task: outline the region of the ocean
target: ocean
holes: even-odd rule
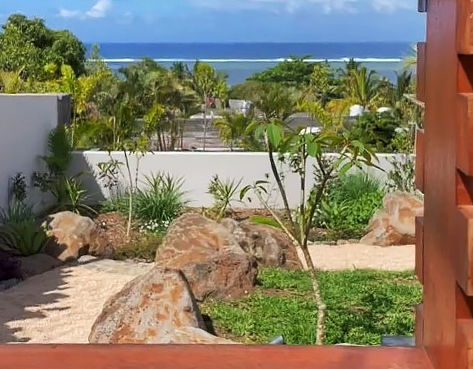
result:
[[[139,43],[106,43],[100,44],[100,55],[114,71],[122,67],[146,57],[152,59],[169,68],[176,61],[186,62],[191,68],[196,59],[212,64],[217,70],[225,71],[228,75],[228,83],[232,85],[244,82],[247,77],[273,66],[279,62],[292,56],[302,57],[307,56],[309,61],[327,61],[335,68],[342,67],[349,58],[354,58],[367,67],[376,71],[381,75],[391,80],[395,80],[395,73],[402,68],[402,58],[408,55],[411,44],[407,42],[385,43],[379,42],[375,43],[228,43],[224,44],[206,43],[183,44],[175,43],[157,43],[153,44]],[[86,45],[90,51],[91,45]]]

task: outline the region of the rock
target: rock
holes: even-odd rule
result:
[[[221,224],[225,226],[236,239],[244,251],[255,256],[259,265],[271,267],[282,267],[290,269],[301,269],[300,260],[298,256],[296,247],[288,236],[280,229],[267,225],[253,224],[248,221],[240,223],[230,218],[221,220]]]
[[[3,281],[13,279],[23,279],[25,277],[21,268],[21,262],[19,258],[15,256],[10,253],[0,250],[0,281]]]
[[[256,281],[257,271],[257,262],[241,248],[237,241],[224,226],[199,214],[188,213],[175,220],[169,228],[162,245],[158,250],[156,256],[156,263],[163,267],[182,270],[190,284],[192,290],[198,300],[202,301],[209,297],[219,299],[237,298],[251,291]]]
[[[21,264],[21,268],[27,277],[42,274],[60,266],[63,264],[60,260],[46,254],[37,254],[32,256],[24,257],[20,258]]]
[[[207,332],[202,329],[193,327],[186,327],[179,329],[175,329],[164,335],[158,343],[163,344],[228,344],[238,344],[236,342],[215,336]]]
[[[93,325],[88,341],[93,344],[130,344],[195,343],[232,343],[212,335],[204,330],[205,326],[194,296],[185,277],[181,271],[166,269],[159,267],[155,267],[147,273],[132,280],[117,294],[109,299]]]
[[[18,279],[14,278],[8,280],[0,281],[0,292],[4,291],[13,287],[17,285],[21,282],[21,279]]]
[[[52,215],[47,219],[46,224],[48,234],[51,238],[47,242],[44,249],[45,253],[62,261],[68,261],[75,260],[87,253],[91,235],[95,227],[94,222],[90,218],[79,215],[72,212],[67,211]]]
[[[398,192],[394,192],[386,195],[383,201],[383,209],[376,212],[370,221],[367,235],[360,240],[360,243],[364,244],[382,246],[407,245],[415,243],[415,218],[423,215],[423,201],[412,194]]]

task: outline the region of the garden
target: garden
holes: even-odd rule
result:
[[[415,189],[413,151],[415,132],[423,112],[405,96],[414,90],[414,79],[408,70],[400,73],[395,84],[351,60],[344,70],[333,71],[326,63],[309,63],[300,58],[283,62],[237,86],[227,86],[225,76],[206,63],[197,62],[192,70],[178,63],[169,70],[148,59],[113,73],[99,56],[99,48],[86,60],[82,44],[71,35],[66,41],[74,45],[74,57],[53,46],[29,41],[19,30],[34,30],[38,34],[60,37],[39,21],[13,15],[6,23],[0,42],[16,37],[48,57],[42,64],[17,65],[14,58],[0,50],[0,87],[2,92],[69,92],[73,101],[71,122],[49,132],[46,155],[41,157],[42,167],[35,173],[15,173],[9,182],[9,205],[0,211],[0,286],[14,294],[21,281],[74,263],[83,256],[156,265],[144,274],[108,300],[94,323],[88,342],[115,343],[220,343],[231,342],[263,344],[281,334],[288,344],[342,344],[378,345],[383,335],[413,335],[415,306],[421,302],[421,289],[412,271],[349,270],[320,270],[312,252],[320,245],[369,243],[375,247],[413,244],[415,217],[422,215],[422,199]],[[267,153],[268,174],[249,184],[242,178],[210,177],[206,191],[213,199],[212,207],[192,208],[190,194],[183,189],[186,179],[159,170],[139,180],[139,161],[155,139],[159,151],[178,150],[187,118],[201,110],[205,116],[211,110],[222,109],[222,118],[211,123],[224,144],[230,148]],[[132,292],[142,299],[155,284],[161,286],[161,292],[151,293],[151,300],[171,303],[175,290],[188,305],[170,308],[176,315],[192,313],[181,326],[174,326],[171,317],[149,302],[143,308],[163,315],[160,321],[171,333],[142,336],[120,333],[113,320],[134,329],[156,322],[140,321],[138,306],[129,306]],[[105,200],[95,204],[84,180],[91,172],[71,173],[74,154],[90,147],[109,153],[109,160],[97,164],[95,180],[108,192]],[[399,153],[384,181],[370,174],[367,168],[379,168],[376,153]],[[301,111],[321,125],[318,133],[301,133],[305,127],[291,127],[286,118]],[[298,206],[289,206],[285,175],[279,168],[282,163],[300,182]],[[247,99],[254,103],[249,115],[226,110],[229,98]],[[349,107],[360,104],[366,112],[356,117],[346,117]],[[33,212],[32,193],[41,198],[42,211]],[[281,205],[273,206],[273,191],[281,199]],[[123,153],[124,162],[114,159],[112,152]],[[133,310],[133,320],[125,315],[125,306]],[[38,255],[43,257],[32,268],[30,260]],[[138,164],[133,171],[129,158],[136,157]],[[218,107],[208,101],[218,99],[222,106]],[[381,113],[379,107],[390,107]]]

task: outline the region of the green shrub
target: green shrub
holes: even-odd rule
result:
[[[87,205],[86,202],[89,196],[82,182],[77,177],[70,177],[70,178],[63,176],[52,182],[49,188],[49,192],[55,199],[55,204],[47,210],[49,214],[65,211],[70,211],[78,214],[91,216],[96,213],[94,209]]]
[[[149,262],[154,262],[156,254],[157,248],[161,245],[163,238],[162,232],[157,234],[143,234],[132,238],[130,242],[123,245],[119,245],[115,250],[114,259],[117,260],[139,260]]]
[[[420,303],[422,298],[421,287],[417,282],[412,272],[389,272],[370,270],[357,270],[355,271],[321,272],[319,278],[322,295],[327,306],[325,325],[325,336],[324,343],[328,345],[343,343],[366,345],[379,345],[382,335],[412,335],[414,331],[414,306]],[[258,277],[260,286],[247,297],[237,301],[225,302],[210,301],[203,304],[202,311],[211,317],[217,332],[221,335],[244,343],[265,344],[275,337],[282,334],[288,344],[301,345],[313,345],[315,340],[316,310],[310,277],[307,272],[295,271],[287,271],[279,269],[261,269]]]
[[[250,222],[254,224],[266,225],[271,226],[277,228],[281,228],[280,224],[274,219],[270,217],[268,217],[257,215],[252,215],[250,218]]]
[[[15,201],[5,210],[1,208],[0,215],[0,249],[7,251],[20,256],[29,256],[41,252],[48,238],[46,232],[37,222],[30,206],[22,202]]]
[[[182,190],[183,182],[183,178],[173,178],[170,174],[158,173],[157,174],[145,177],[145,187],[136,191],[133,196],[133,217],[135,221],[139,222],[141,226],[141,230],[153,233],[159,233],[166,229],[173,220],[182,214],[182,212],[187,202],[185,198],[185,191]],[[116,197],[102,204],[102,211],[107,212],[113,212],[117,211],[128,215],[129,195],[127,194],[122,196]]]
[[[375,212],[381,207],[385,193],[380,181],[366,174],[352,174],[343,176],[338,179],[329,187],[327,195],[325,199],[322,203],[318,212],[316,221],[317,225],[328,229],[331,238],[341,239],[358,238],[362,236],[369,221]]]

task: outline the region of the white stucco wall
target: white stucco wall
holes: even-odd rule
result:
[[[50,131],[58,125],[58,103],[59,95],[49,94],[20,94],[14,95],[0,94],[0,207],[7,206],[10,178],[19,172],[23,173],[29,183],[34,171],[41,169],[39,156],[47,154],[47,138]],[[34,198],[35,191],[31,194]]]
[[[184,187],[192,206],[198,207],[212,205],[213,201],[207,190],[210,181],[213,175],[218,174],[221,179],[242,179],[242,186],[246,185],[265,178],[265,174],[270,172],[267,153],[201,152],[197,153],[185,152],[157,152],[145,154],[140,160],[138,180],[141,186],[145,175],[161,171],[169,173],[175,176],[184,178]],[[75,152],[71,173],[72,174],[85,170],[93,171],[93,176],[89,175],[84,176],[83,180],[89,190],[93,201],[102,200],[110,195],[102,183],[98,178],[99,172],[97,164],[101,162],[108,162],[111,157],[125,163],[123,152],[115,152],[110,155],[106,152],[91,151]],[[283,170],[286,174],[285,183],[289,199],[292,206],[298,203],[299,195],[299,185],[298,176],[290,173],[287,167]],[[378,155],[379,162],[376,164],[386,172],[373,168],[368,169],[372,174],[384,181],[387,173],[393,166],[389,163],[396,155]],[[136,156],[131,156],[129,160],[132,173],[134,179],[137,160]],[[120,181],[125,186],[128,182],[126,169],[123,165]],[[244,206],[259,207],[259,203],[253,199],[251,203],[246,202]],[[272,197],[273,204],[278,201],[276,192]],[[308,181],[310,186],[313,181]]]

